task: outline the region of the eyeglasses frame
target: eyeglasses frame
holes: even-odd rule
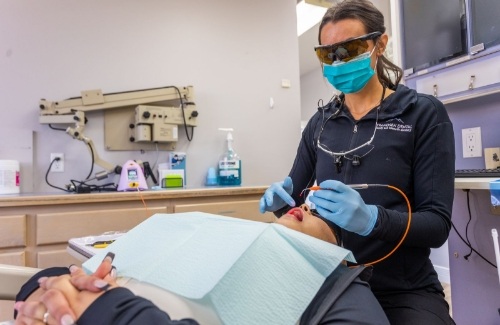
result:
[[[328,45],[323,45],[315,46],[314,49],[319,60],[322,64],[331,64],[331,63],[323,62],[321,58],[318,55],[318,50],[332,48],[332,52],[334,52],[333,50],[335,47],[335,51],[343,44],[354,41],[358,40],[363,41],[372,40],[382,35],[382,32],[377,31],[375,32],[369,33],[361,36],[348,39],[343,41]],[[335,62],[335,60],[332,60],[332,63]]]

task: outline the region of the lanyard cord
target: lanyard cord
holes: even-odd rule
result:
[[[323,121],[315,144],[317,148],[318,148],[329,155],[335,159],[338,157],[344,157],[348,154],[352,153],[365,146],[370,145],[373,141],[375,137],[377,129],[379,117],[379,112],[381,108],[385,96],[386,88],[387,87],[383,86],[382,94],[378,105],[371,109],[370,111],[376,108],[376,113],[375,126],[373,134],[367,142],[356,147],[348,150],[339,152],[335,152],[331,150],[320,142],[321,136],[323,132],[327,122],[331,119],[336,117],[340,112],[343,109],[345,100],[345,94],[342,98],[340,102],[340,107],[332,114],[325,120],[324,115],[324,109],[323,112]]]

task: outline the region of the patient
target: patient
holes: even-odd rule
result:
[[[15,324],[75,324],[74,320],[78,320],[79,325],[93,324],[200,324],[194,319],[171,320],[170,316],[148,300],[134,294],[128,289],[119,286],[112,275],[116,274],[112,267],[113,254],[108,254],[93,275],[86,275],[83,270],[75,266],[69,268],[51,268],[41,271],[26,283],[18,294],[15,307],[18,313]],[[341,263],[326,280],[301,317],[300,324],[389,324],[385,314],[373,295],[367,283],[357,276],[364,268],[350,269]],[[278,219],[276,223],[333,244],[337,243],[334,231],[324,220],[313,215],[307,205],[303,205],[299,208],[293,208],[285,215]],[[204,320],[199,320],[202,325]]]

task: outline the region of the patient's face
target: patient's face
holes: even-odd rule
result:
[[[275,222],[291,229],[301,232],[314,237],[334,244],[338,244],[332,230],[325,221],[313,215],[307,205],[304,204],[299,207],[293,208]]]

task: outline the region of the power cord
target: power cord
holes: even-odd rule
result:
[[[63,131],[65,132],[66,130],[67,129],[59,128],[52,126],[52,124],[48,124],[49,128],[54,129],[52,130]]]
[[[467,242],[467,244],[470,250],[468,254],[464,255],[464,259],[467,260],[472,254],[472,246],[470,240],[468,236],[468,231],[470,223],[472,219],[471,213],[470,202],[469,198],[470,190],[466,190],[467,200],[467,209],[468,207],[469,218],[465,228],[465,238]]]
[[[71,180],[72,185],[68,185],[71,192],[74,192],[78,194],[84,193],[99,192],[104,192],[117,191],[117,185],[113,183],[108,183],[100,185],[93,184],[89,184],[84,182],[75,180]]]
[[[48,176],[52,166],[55,162],[60,160],[60,158],[59,157],[55,157],[51,162],[46,173],[45,178],[46,183],[50,186],[56,189],[58,189],[67,192],[73,192],[68,189],[65,189],[51,184],[48,179]]]
[[[90,171],[88,175],[85,179],[85,180],[89,180],[93,172],[94,164],[94,160],[95,160],[94,156],[94,152],[92,147],[89,143],[87,144],[91,153],[91,167]]]
[[[469,196],[470,190],[468,189],[463,190],[467,193],[467,202],[469,217],[469,219],[466,226],[466,239],[463,238],[452,221],[451,222],[453,228],[459,237],[471,251],[467,254],[463,256],[466,261],[471,256],[472,252],[474,252],[481,258],[489,264],[495,268],[497,268],[497,266],[486,258],[475,249],[470,242],[470,241],[467,234],[468,232],[468,227],[472,218],[472,215],[470,207],[470,198]]]
[[[184,110],[186,105],[192,105],[195,103],[189,102],[184,102],[182,95],[178,87],[174,86],[168,86],[165,88],[172,88],[176,89],[177,93],[178,93],[179,99],[181,105],[181,109],[183,117],[184,127],[188,141],[192,141],[194,134],[194,127],[191,127],[191,136],[189,136],[188,132],[186,119]],[[193,117],[197,117],[198,113],[197,111],[193,111]]]
[[[46,173],[45,178],[47,184],[53,188],[69,193],[90,193],[94,191],[100,192],[107,191],[117,191],[117,185],[113,183],[101,184],[103,185],[88,184],[84,182],[75,180],[71,180],[72,185],[66,185],[67,189],[52,184],[49,182],[48,177],[52,166],[55,162],[60,160],[60,158],[56,156],[51,162]]]

